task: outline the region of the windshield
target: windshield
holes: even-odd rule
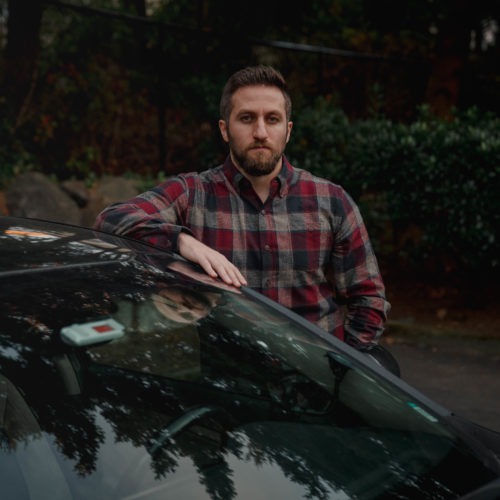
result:
[[[329,414],[333,421],[354,420],[360,424],[431,433],[452,440],[451,434],[433,413],[392,384],[336,348],[334,343],[306,329],[289,318],[279,315],[272,309],[241,294],[218,290],[203,291],[179,285],[169,286],[160,280],[149,295],[142,293],[114,303],[117,307],[110,316],[124,326],[125,335],[114,342],[90,346],[87,351],[96,363],[138,371],[184,381],[195,382],[203,393],[212,388],[211,399],[217,394],[226,401],[237,406],[242,400],[254,399],[254,404],[267,403],[269,413],[292,418]]]

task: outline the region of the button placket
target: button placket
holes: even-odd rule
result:
[[[259,235],[260,241],[261,255],[262,267],[263,271],[261,279],[261,286],[264,288],[269,288],[271,285],[271,279],[269,275],[269,271],[272,267],[272,259],[271,246],[268,242],[268,231],[266,215],[266,210],[262,209],[260,212],[259,223]]]

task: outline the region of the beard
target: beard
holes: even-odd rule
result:
[[[250,154],[251,149],[262,145],[262,143],[255,143],[245,149],[237,147],[229,134],[228,133],[229,143],[229,147],[236,164],[248,175],[254,177],[258,177],[267,175],[273,172],[284,153],[285,146],[284,143],[278,151],[270,148],[256,153],[252,156]]]

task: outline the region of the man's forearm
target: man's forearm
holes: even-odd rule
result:
[[[183,229],[181,226],[169,223],[159,217],[159,213],[153,213],[149,214],[135,204],[125,203],[117,203],[106,208],[98,215],[94,223],[94,229],[109,233],[132,238],[166,249],[177,250],[177,240],[178,236]]]

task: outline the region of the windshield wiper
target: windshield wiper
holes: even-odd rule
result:
[[[328,358],[329,365],[331,370],[335,377],[334,394],[333,392],[334,401],[338,400],[340,384],[351,367],[351,366],[347,359],[341,355],[333,351],[329,351],[325,354]]]
[[[182,431],[195,421],[199,420],[208,414],[227,413],[221,408],[214,405],[207,405],[193,408],[172,421],[160,434],[153,444],[147,449],[151,456],[162,447],[166,441]]]

